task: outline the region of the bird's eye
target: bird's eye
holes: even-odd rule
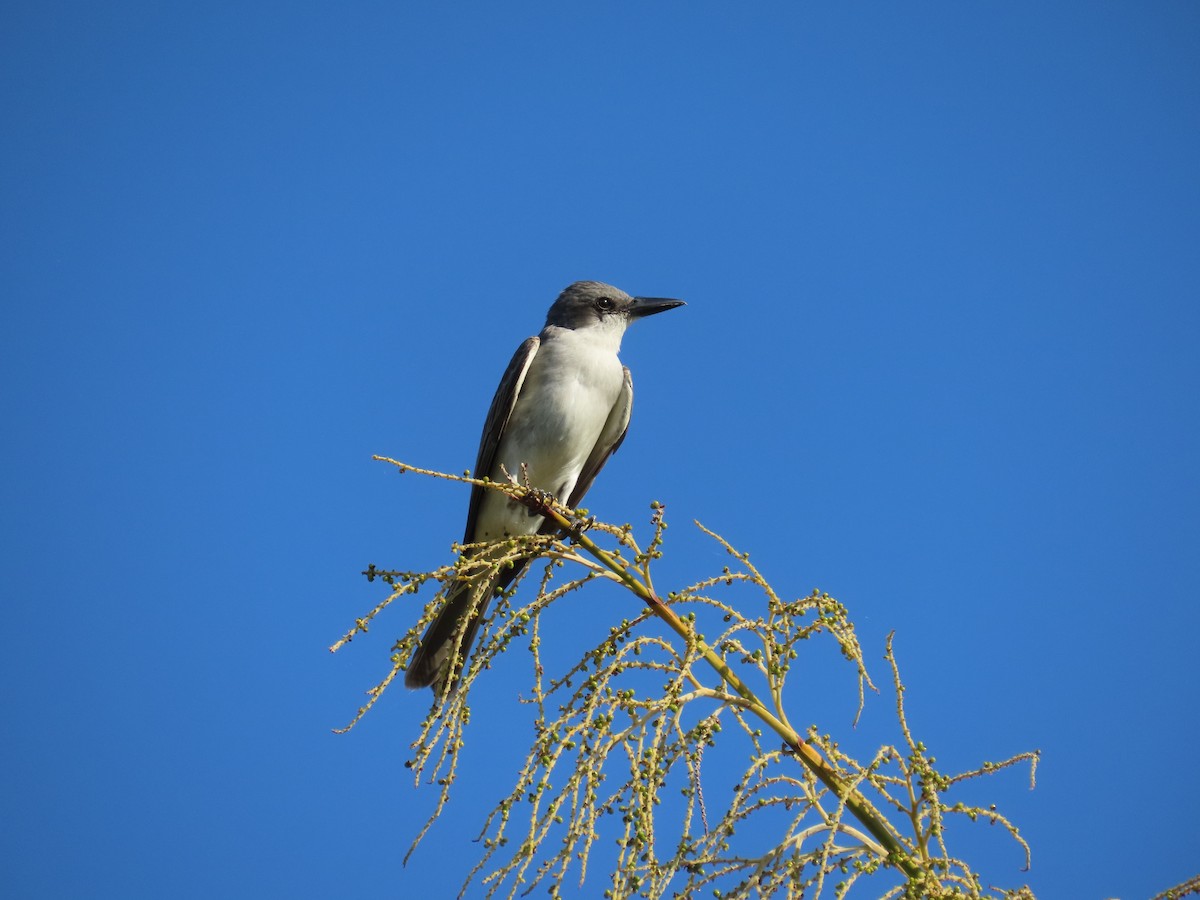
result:
[[[596,300],[596,305],[598,309],[607,311],[613,309],[615,305],[615,301],[609,297],[601,297]]]

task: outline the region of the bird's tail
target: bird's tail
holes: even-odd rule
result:
[[[492,597],[509,586],[528,564],[528,560],[521,560],[494,574],[481,574],[473,578],[456,580],[447,591],[445,605],[427,629],[405,672],[405,687],[412,689],[431,687],[439,694],[446,678],[451,677],[456,681],[466,666],[474,640]]]

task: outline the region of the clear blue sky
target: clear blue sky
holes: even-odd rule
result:
[[[747,549],[784,594],[823,588],[849,604],[881,684],[883,636],[896,629],[914,726],[949,770],[1039,747],[1045,755],[1036,792],[1014,773],[987,790],[1034,845],[1033,870],[998,833],[981,828],[975,858],[998,883],[1028,882],[1042,898],[1142,898],[1196,873],[1200,863],[1196,640],[1200,624],[1200,9],[1193,3],[659,4],[89,4],[9,2],[0,14],[0,246],[4,611],[0,882],[10,897],[444,896],[476,854],[477,810],[501,789],[512,763],[488,747],[511,723],[517,667],[496,671],[497,714],[476,721],[474,778],[407,869],[399,860],[434,798],[400,767],[429,697],[396,689],[354,735],[334,736],[381,672],[406,610],[336,657],[325,648],[381,594],[357,574],[367,563],[417,569],[447,562],[467,504],[462,489],[393,475],[371,453],[455,471],[470,467],[490,393],[510,355],[566,283],[590,277],[690,305],[634,327],[622,351],[639,387],[631,434],[588,498],[601,516],[643,522],[650,499],[664,500],[674,525],[661,587],[702,575],[724,562],[687,524],[696,517]],[[838,669],[813,666],[811,690],[792,697],[795,719],[849,734],[852,711]],[[546,624],[562,642],[590,643],[630,607],[610,592]],[[853,740],[869,745],[890,721],[888,697],[873,698]]]

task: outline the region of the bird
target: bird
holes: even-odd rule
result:
[[[542,331],[520,344],[502,377],[486,416],[473,475],[495,481],[516,478],[576,509],[603,466],[622,443],[628,430],[633,398],[632,376],[617,356],[625,330],[635,320],[686,305],[678,299],[634,296],[599,281],[578,281],[565,288],[550,307]],[[459,578],[447,587],[444,606],[426,630],[407,667],[404,684],[412,690],[431,686],[438,695],[456,682],[491,597],[507,588],[528,564],[531,556],[497,572],[481,587],[475,579]],[[542,517],[502,492],[472,485],[463,541],[467,545],[556,530]]]

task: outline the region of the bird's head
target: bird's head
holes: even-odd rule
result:
[[[684,301],[664,298],[634,297],[615,287],[598,281],[579,281],[570,285],[562,292],[548,311],[546,325],[572,329],[595,327],[612,328],[620,333],[635,319],[651,315],[684,305]]]

